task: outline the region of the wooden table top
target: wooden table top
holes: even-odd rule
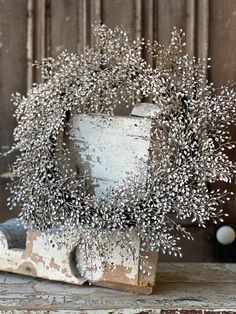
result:
[[[94,313],[99,314],[119,314],[174,313],[186,314],[189,313],[236,313],[236,264],[230,264],[164,263],[160,263],[157,276],[157,282],[154,295],[145,296],[103,288],[91,286],[78,286],[62,283],[55,282],[7,273],[0,273],[0,313],[10,314],[27,313],[65,313],[71,314],[75,313],[86,314]]]

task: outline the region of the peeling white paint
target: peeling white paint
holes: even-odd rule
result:
[[[104,245],[107,240],[113,247],[110,255],[109,253],[109,264],[113,263],[114,267],[110,272],[110,278],[112,278],[112,272],[115,272],[115,268],[120,266],[124,268],[123,276],[116,279],[119,282],[134,284],[138,284],[139,275],[140,253],[140,240],[136,234],[133,231],[130,235],[130,240],[132,243],[132,254],[128,254],[127,249],[123,249],[119,246],[115,244],[119,241],[114,233],[113,239],[104,239]],[[91,281],[95,281],[102,280],[105,275],[105,271],[102,265],[101,259],[99,257],[99,252],[97,252],[96,266],[94,270],[91,273],[91,268],[93,268],[94,261],[91,261],[91,265],[88,264],[90,260],[83,261],[79,250],[77,250],[76,255],[77,269],[81,271],[84,275],[87,278]],[[93,256],[96,254],[94,251]],[[107,280],[110,279],[106,277]],[[124,258],[121,257],[124,256]]]
[[[93,186],[95,194],[98,198],[103,197],[108,189],[116,186],[124,180],[126,180],[130,177],[146,175],[148,156],[148,152],[150,141],[151,119],[146,119],[134,117],[120,117],[116,116],[108,117],[104,115],[86,115],[75,116],[72,120],[72,128],[70,132],[75,148],[73,150],[76,157],[77,165],[82,169],[87,170],[92,179],[91,184]]]

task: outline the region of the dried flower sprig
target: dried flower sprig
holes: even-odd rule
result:
[[[86,251],[90,242],[94,245],[95,238],[99,238],[99,234],[112,235],[114,231],[123,239],[133,229],[142,240],[143,246],[150,250],[168,252],[175,255],[180,254],[181,249],[178,245],[179,236],[174,235],[176,231],[184,237],[192,238],[184,227],[175,221],[175,217],[181,220],[190,218],[204,228],[209,220],[218,221],[225,215],[219,206],[230,193],[218,190],[209,192],[207,184],[218,181],[231,182],[236,172],[235,163],[229,160],[224,150],[235,148],[226,127],[236,123],[236,94],[233,88],[226,86],[217,91],[205,78],[206,62],[183,54],[183,34],[173,30],[170,46],[166,48],[156,43],[147,43],[148,49],[154,60],[155,67],[151,67],[142,57],[142,50],[146,44],[140,39],[130,43],[126,32],[118,27],[112,30],[103,25],[96,25],[93,32],[98,39],[96,49],[87,49],[83,55],[62,52],[57,59],[48,58],[37,64],[41,70],[43,83],[34,85],[25,98],[17,94],[15,98],[17,127],[14,132],[15,147],[19,154],[13,166],[13,172],[16,178],[15,184],[10,187],[12,195],[10,201],[12,207],[20,204],[21,210],[20,217],[26,227],[44,230],[55,228],[70,230],[83,225],[87,243],[80,242]],[[110,198],[98,199],[89,193],[86,187],[86,178],[75,173],[70,167],[70,153],[63,143],[61,134],[65,131],[67,115],[99,113],[113,115],[117,107],[124,103],[130,109],[146,97],[158,108],[158,114],[153,118],[152,139],[146,187],[136,178],[132,178],[114,190],[107,192]]]

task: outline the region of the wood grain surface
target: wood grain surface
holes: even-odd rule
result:
[[[151,119],[136,117],[108,117],[105,115],[84,115],[73,116],[72,124],[72,128],[70,132],[73,139],[70,150],[75,157],[78,168],[80,174],[84,174],[89,175],[89,179],[90,187],[94,193],[98,198],[106,197],[107,193],[111,189],[123,184],[129,179],[135,178],[137,180],[142,179],[144,185],[147,172],[147,164],[149,156],[150,137],[151,127]]]
[[[15,121],[13,117],[14,107],[10,100],[12,93],[20,92],[25,94],[26,88],[27,60],[26,46],[27,44],[27,0],[15,1],[0,0],[0,5],[0,153],[5,153],[11,148],[13,141],[13,129],[15,125]],[[10,165],[14,160],[16,155],[12,154],[5,158],[0,157],[0,217],[1,221],[16,215],[16,212],[11,212],[6,210],[7,197],[10,195],[5,190],[7,183],[10,183]]]
[[[155,294],[148,296],[136,295],[131,293],[119,292],[114,290],[89,286],[85,287],[78,287],[73,285],[51,282],[43,280],[38,280],[27,277],[5,273],[0,273],[0,313],[67,313],[79,313],[88,314],[92,313],[101,314],[144,314],[148,313],[179,314],[185,314],[236,313],[236,269],[235,265],[224,264],[223,266],[218,264],[178,264],[164,263],[159,265],[159,269],[157,275],[157,280]],[[196,273],[200,274],[199,278]]]

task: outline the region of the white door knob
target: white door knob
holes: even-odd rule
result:
[[[228,245],[234,242],[236,237],[236,235],[235,231],[232,227],[228,226],[221,226],[217,231],[216,236],[217,240],[220,244],[227,245]]]

